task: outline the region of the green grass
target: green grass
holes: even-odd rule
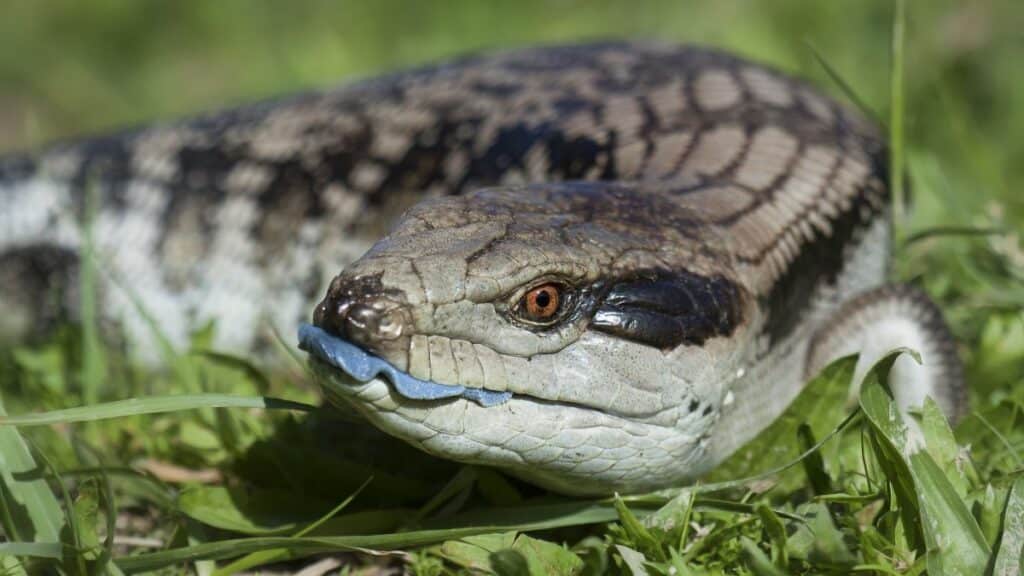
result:
[[[343,554],[351,573],[373,573],[380,565],[401,564],[416,575],[483,571],[502,574],[595,573],[706,574],[1019,574],[1024,537],[1024,257],[1020,242],[1024,205],[1013,185],[1024,173],[1024,77],[1018,70],[1023,51],[1018,32],[1024,11],[1009,0],[970,4],[941,0],[905,3],[906,21],[894,16],[905,2],[650,2],[635,4],[524,1],[513,3],[454,2],[441,11],[426,3],[302,3],[294,6],[242,3],[140,3],[118,0],[87,4],[58,0],[45,5],[14,1],[0,26],[0,146],[24,145],[77,132],[165,117],[479,48],[612,35],[643,36],[717,43],[792,69],[840,95],[849,90],[888,125],[893,142],[891,165],[908,173],[913,208],[899,219],[895,279],[920,282],[941,304],[961,344],[971,390],[971,412],[952,431],[932,405],[916,416],[926,437],[925,450],[907,451],[905,424],[891,412],[883,365],[867,382],[857,411],[843,411],[850,360],[829,367],[779,420],[699,486],[597,501],[548,494],[492,471],[432,459],[328,409],[305,412],[319,401],[316,386],[283,350],[275,373],[258,368],[266,362],[209,353],[213,326],[196,332],[189,350],[162,349],[166,369],[145,369],[97,339],[90,267],[84,267],[83,324],[66,327],[45,343],[0,353],[0,400],[10,417],[0,429],[0,574],[181,571],[228,574],[274,561],[294,570],[314,554]]]

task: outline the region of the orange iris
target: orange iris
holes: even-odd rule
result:
[[[532,320],[539,321],[549,320],[557,314],[559,307],[561,297],[559,287],[551,283],[547,283],[536,287],[527,292],[523,298],[526,315]]]

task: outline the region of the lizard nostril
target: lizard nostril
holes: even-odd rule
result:
[[[350,304],[346,306],[346,313],[341,314],[345,319],[348,330],[352,329],[369,333],[376,332],[380,321],[380,312],[372,307],[365,304]],[[339,306],[339,313],[341,308]]]
[[[396,307],[387,307],[377,302],[372,302],[368,304],[354,304],[350,306],[346,317],[348,337],[358,341],[366,338],[374,340],[393,340],[403,335],[405,323],[401,309]]]

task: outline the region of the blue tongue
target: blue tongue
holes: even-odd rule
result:
[[[512,397],[512,392],[499,392],[473,388],[457,385],[448,385],[418,379],[398,369],[383,359],[372,354],[313,325],[303,324],[299,327],[299,348],[310,353],[325,362],[340,369],[357,381],[365,383],[381,374],[385,375],[399,394],[405,398],[417,400],[434,400],[447,398],[460,397],[473,401],[484,407],[496,406],[504,403]]]

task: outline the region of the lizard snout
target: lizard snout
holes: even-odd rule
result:
[[[362,278],[358,277],[350,280],[336,280],[314,312],[313,324],[336,336],[358,345],[368,351],[383,355],[396,348],[402,348],[401,343],[411,334],[411,320],[406,306],[396,294],[375,290],[376,286]]]

